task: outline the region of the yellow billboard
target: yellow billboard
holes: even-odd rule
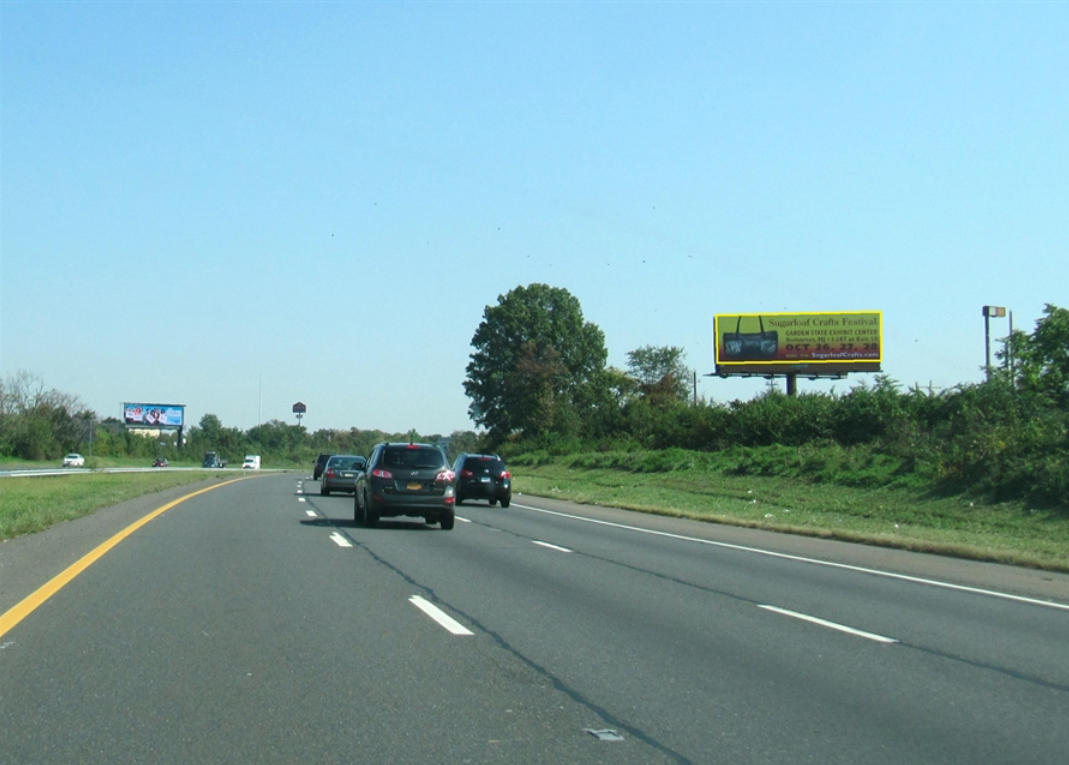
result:
[[[882,360],[882,313],[878,311],[830,312],[717,314],[714,319],[715,363],[719,366],[744,365],[778,365],[851,364],[862,363],[878,366]]]

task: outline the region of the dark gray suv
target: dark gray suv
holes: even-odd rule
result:
[[[500,502],[502,508],[508,508],[511,500],[511,476],[500,456],[490,454],[462,454],[457,458],[453,468],[456,475],[456,502],[457,506],[467,499],[486,499],[492,506]]]
[[[454,527],[455,475],[443,451],[438,446],[414,443],[381,443],[373,448],[365,467],[356,477],[354,508],[354,520],[370,528],[375,527],[381,517],[402,516],[423,517],[428,524],[440,523],[443,529],[450,530]]]

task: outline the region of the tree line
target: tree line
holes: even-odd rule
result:
[[[805,393],[790,397],[773,389],[751,400],[720,403],[688,398],[683,352],[680,348],[647,346],[630,352],[626,371],[607,366],[602,330],[583,319],[579,302],[565,290],[536,284],[512,290],[487,309],[472,341],[473,349],[464,386],[471,401],[469,416],[485,429],[488,447],[515,455],[542,450],[549,454],[682,449],[697,451],[764,450],[763,456],[741,455],[737,470],[886,484],[907,480],[950,491],[966,490],[995,500],[1022,499],[1069,507],[1069,310],[1047,305],[1033,332],[1013,331],[997,356],[1001,364],[980,384],[962,384],[935,394],[918,388],[904,389],[889,376],[877,376],[872,384],[862,382],[845,393]]]
[[[673,346],[644,346],[628,353],[626,370],[608,366],[603,331],[584,319],[579,301],[566,290],[538,283],[517,287],[486,308],[474,335],[463,386],[470,401],[469,414],[480,430],[448,434],[391,433],[361,429],[309,431],[274,419],[246,431],[224,426],[215,414],[207,414],[188,433],[181,453],[173,432],[149,439],[126,430],[115,418],[101,420],[75,396],[50,389],[28,372],[0,381],[0,456],[34,460],[57,459],[66,451],[79,450],[98,456],[196,458],[209,449],[234,462],[247,453],[261,453],[269,463],[309,464],[318,452],[366,454],[381,440],[417,440],[444,444],[451,455],[464,451],[498,451],[506,454],[600,452],[765,450],[739,458],[737,470],[801,475],[816,480],[922,481],[933,487],[976,492],[994,499],[1023,499],[1069,507],[1069,311],[1049,304],[1032,332],[1014,330],[997,356],[1000,363],[982,383],[962,384],[938,393],[903,387],[885,375],[841,393],[805,393],[789,397],[773,389],[748,401],[713,402],[691,395],[684,350]]]

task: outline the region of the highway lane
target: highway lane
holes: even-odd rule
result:
[[[351,523],[351,498],[318,496],[318,484],[292,476],[260,477],[190,499],[134,534],[0,639],[0,722],[10,734],[0,746],[0,762],[484,762],[1054,762],[1067,751],[1069,612],[1065,610],[702,543],[734,535],[723,528],[524,498],[508,510],[466,503],[453,533],[398,518],[369,531]],[[539,512],[535,506],[676,534],[680,539]],[[437,607],[471,635],[455,635],[414,605],[413,596]],[[587,730],[614,730],[622,740],[599,740]],[[789,538],[767,535],[768,547],[790,548]],[[1051,589],[1069,594],[1065,578],[1047,577]],[[865,557],[852,546],[840,546],[843,559]],[[813,616],[852,632],[801,619]]]
[[[470,505],[462,510],[485,535],[468,534],[463,556],[428,557],[407,566],[424,578],[445,567],[471,568],[466,577],[491,580],[477,590],[439,588],[436,593],[458,611],[509,636],[509,644],[534,662],[553,667],[559,678],[594,698],[615,700],[605,705],[615,721],[698,761],[937,762],[1056,762],[1068,741],[1063,726],[1069,682],[1069,614],[1066,610],[725,548],[533,513],[518,502],[508,511]],[[799,613],[856,630],[842,632],[797,619]],[[893,639],[894,643],[873,642],[873,636]]]

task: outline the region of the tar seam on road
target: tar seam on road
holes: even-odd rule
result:
[[[502,635],[488,628],[471,615],[450,604],[450,608],[492,639],[502,649],[535,672],[549,681],[556,690],[590,711],[615,728],[624,730],[633,737],[682,765],[692,765],[692,761],[636,727],[617,718],[607,709],[597,704],[554,674],[546,667],[539,664],[508,642]],[[437,595],[433,588],[420,582],[349,534],[328,518],[328,523],[336,528],[338,532],[378,563],[392,571],[404,581],[426,593],[430,602],[445,603]]]
[[[1004,675],[1019,681],[1031,683],[1058,691],[1069,692],[1069,686],[1062,685],[1041,677],[1025,673],[995,664],[981,662],[959,655],[899,639],[893,644],[904,649],[914,650],[954,662]],[[690,581],[589,553],[572,550],[576,555],[650,576],[703,592],[762,607],[758,601],[731,592],[710,587]],[[724,543],[717,543],[686,536],[650,531],[652,534],[715,545],[737,547]],[[593,520],[591,522],[637,531],[647,531],[640,528]],[[590,520],[553,511],[540,511],[578,520]],[[534,541],[523,535],[494,528],[495,530],[511,534],[517,538]],[[767,552],[771,556],[792,558],[797,557]],[[841,568],[851,569],[855,567],[840,564]],[[529,508],[514,503],[513,507]],[[1042,601],[1037,601],[1041,605],[1052,605]],[[752,549],[756,552],[765,552],[755,548],[741,548]],[[493,528],[483,523],[477,525]],[[800,558],[806,562],[812,559]],[[818,560],[811,561],[815,563],[822,563]]]
[[[1043,600],[996,591],[972,587],[859,566],[834,562],[729,543],[660,531],[579,516],[531,506],[519,505],[514,503],[514,507],[574,520],[657,536],[716,547],[845,570],[962,592],[1004,599],[1016,602],[1069,611],[1069,604]]]
[[[166,504],[135,522],[101,544],[0,616],[0,638],[95,562],[130,535],[166,511],[194,497],[241,480],[248,480],[247,476],[211,486],[183,496]]]

